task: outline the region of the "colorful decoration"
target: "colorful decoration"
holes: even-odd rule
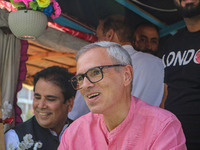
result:
[[[56,23],[48,22],[48,26],[54,28],[63,32],[65,32],[77,37],[85,40],[89,42],[93,42],[92,43],[97,41],[98,40],[97,37],[91,34],[86,33],[79,31],[76,30],[68,27],[64,27]]]
[[[10,124],[13,122],[14,118],[15,117],[9,117],[3,120],[4,119],[0,118],[0,123],[7,124],[7,123]]]
[[[48,22],[48,26],[52,28],[56,29],[60,31],[65,32],[72,35],[87,41],[90,42],[95,42],[97,41],[97,37],[95,35],[82,32],[76,30],[68,27],[64,27],[56,23]],[[13,5],[9,2],[4,1],[0,1],[0,7],[1,9],[5,8],[9,11],[16,11],[16,8],[12,6]]]
[[[61,12],[61,9],[58,3],[54,0],[10,0],[11,4],[15,7],[18,9],[16,10],[33,10],[43,12],[50,20],[48,21],[52,21],[52,19],[54,19],[60,16]]]

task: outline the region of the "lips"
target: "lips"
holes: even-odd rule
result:
[[[100,93],[93,93],[87,96],[89,99],[95,98],[95,97],[100,95]]]
[[[40,115],[44,115],[44,116],[49,114],[50,113],[45,113],[39,112]]]
[[[43,119],[47,119],[51,113],[49,112],[38,112],[39,117]]]

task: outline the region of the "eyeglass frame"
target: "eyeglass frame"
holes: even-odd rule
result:
[[[104,76],[103,75],[103,71],[101,71],[105,68],[118,67],[123,67],[127,65],[121,64],[113,64],[115,65],[110,65],[98,66],[91,68],[86,71],[87,72],[83,74],[79,74],[71,78],[70,81],[72,85],[72,87],[76,90],[80,90],[82,87],[78,89],[74,87],[73,81],[74,77],[75,79],[76,77],[81,75],[81,78],[82,76],[84,81],[85,76],[91,83],[96,83],[102,80]],[[87,75],[88,72],[96,68],[99,68],[102,75],[102,78],[101,79],[94,82],[92,82],[88,76]]]

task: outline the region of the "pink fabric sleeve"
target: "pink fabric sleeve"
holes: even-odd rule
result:
[[[69,148],[67,144],[67,137],[66,139],[67,135],[66,137],[67,133],[67,129],[66,129],[61,138],[60,144],[57,150],[68,150]]]
[[[161,130],[159,135],[152,146],[151,149],[156,150],[187,150],[185,143],[186,141],[181,125],[181,123],[176,119],[171,120],[173,121],[165,120],[168,122],[165,126],[162,131]]]

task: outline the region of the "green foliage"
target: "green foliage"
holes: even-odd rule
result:
[[[38,6],[37,2],[35,1],[31,1],[30,0],[29,5],[32,10],[37,10]]]
[[[37,2],[35,1],[31,1],[30,0],[29,5],[32,10],[39,11],[43,12],[44,8],[40,8]]]
[[[25,9],[26,7],[24,3],[22,2],[16,2],[15,4],[13,0],[10,0],[11,4],[15,7],[21,9]]]

